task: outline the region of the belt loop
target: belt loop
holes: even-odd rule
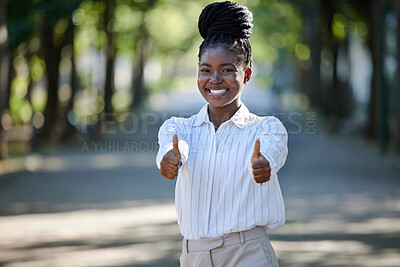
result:
[[[241,245],[244,245],[245,241],[244,238],[244,234],[242,230],[241,232],[239,232],[240,241]]]

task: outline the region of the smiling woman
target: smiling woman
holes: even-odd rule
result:
[[[245,70],[242,66],[235,63],[235,55],[224,47],[222,45],[217,47],[211,47],[206,50],[201,57],[199,67],[198,81],[197,81],[200,92],[205,99],[209,104],[210,119],[217,129],[222,123],[228,119],[237,111],[240,106],[240,97],[243,84],[249,80],[251,75],[251,68],[247,67]]]
[[[251,45],[248,39],[252,32],[252,13],[245,7],[233,2],[227,1],[210,4],[204,8],[200,16],[198,26],[201,35],[204,39],[199,50],[198,88],[207,103],[198,113],[189,118],[179,118],[173,117],[164,122],[159,131],[159,149],[156,162],[162,176],[171,180],[177,178],[175,197],[175,203],[181,232],[184,237],[180,260],[181,266],[199,267],[206,266],[233,266],[237,267],[278,266],[278,262],[266,233],[266,228],[273,229],[283,224],[285,220],[285,211],[277,173],[284,164],[287,156],[287,133],[281,122],[273,116],[259,117],[251,113],[241,101],[242,88],[249,82],[252,72]]]

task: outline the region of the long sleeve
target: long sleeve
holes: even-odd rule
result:
[[[156,158],[156,163],[158,168],[160,168],[160,163],[164,155],[173,148],[172,140],[174,135],[177,134],[178,138],[178,147],[181,154],[181,161],[183,166],[186,162],[189,154],[189,146],[185,138],[184,134],[184,130],[180,127],[178,118],[174,117],[169,118],[171,119],[166,120],[160,128],[158,135],[158,139],[159,149]]]
[[[271,169],[271,179],[275,177],[280,169],[285,163],[287,157],[288,151],[287,145],[288,139],[288,135],[286,130],[282,123],[275,117],[271,116],[266,118],[262,125],[262,130],[258,137],[260,140],[260,153],[269,161]]]
[[[232,232],[237,232],[251,229],[257,226],[264,226],[269,229],[273,229],[285,223],[285,211],[282,193],[276,173],[284,164],[287,153],[287,133],[281,122],[274,117],[260,117],[250,113],[243,103],[238,111],[216,131],[209,120],[208,111],[208,105],[205,105],[199,113],[188,118],[172,118],[166,121],[160,129],[158,138],[160,146],[157,157],[157,166],[161,162],[163,155],[172,148],[173,135],[177,133],[183,164],[176,179],[175,196],[176,213],[180,230],[183,236],[188,239],[197,239],[219,237]],[[270,163],[274,177],[261,186],[254,179],[251,167],[251,155],[254,150],[254,142],[258,137],[261,142],[260,152]]]

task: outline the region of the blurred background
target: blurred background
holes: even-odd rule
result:
[[[197,52],[202,40],[197,30],[197,20],[202,8],[214,1],[192,0],[0,0],[0,266],[178,266],[181,242],[173,204],[174,182],[161,178],[155,164],[158,128],[170,115],[191,116],[206,104],[197,90]],[[253,51],[254,71],[251,82],[243,91],[243,102],[256,114],[278,116],[289,131],[289,158],[280,173],[280,181],[287,208],[287,225],[269,233],[282,266],[400,266],[400,0],[337,0],[313,1],[243,0],[238,3],[248,6],[254,15],[254,33],[250,39]]]

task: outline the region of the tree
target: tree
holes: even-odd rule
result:
[[[40,133],[40,138],[45,139],[50,137],[53,128],[59,115],[58,106],[59,67],[61,56],[61,51],[66,43],[66,39],[64,35],[68,27],[72,13],[78,6],[80,2],[79,0],[70,0],[58,1],[44,0],[38,3],[38,7],[41,15],[41,27],[40,32],[42,51],[46,65],[47,89],[47,102],[44,114],[45,121],[42,129]],[[55,31],[55,27],[59,27],[58,31]]]
[[[7,108],[8,104],[10,86],[9,80],[9,76],[11,64],[10,59],[11,57],[7,47],[7,43],[8,35],[6,24],[6,5],[5,0],[0,0],[0,160],[6,157],[7,151],[7,144],[5,140],[3,140],[3,133],[1,120],[3,115],[3,111]]]
[[[396,121],[396,129],[397,135],[396,137],[397,151],[400,152],[400,98],[400,1],[394,0],[393,3],[394,8],[396,16],[397,23],[396,26],[396,37],[397,63],[395,87],[396,88],[395,93],[395,98],[397,99],[396,104],[396,117],[395,115]]]
[[[310,53],[311,65],[309,70],[307,76],[308,85],[306,91],[311,103],[316,107],[320,106],[322,105],[321,98],[320,78],[319,71],[320,73],[321,53],[321,47],[320,36],[321,34],[319,26],[319,15],[321,7],[320,6],[321,4],[317,1],[313,8],[307,8],[305,11],[305,15],[306,27],[307,31],[305,34],[307,42],[310,48]]]
[[[133,108],[137,107],[141,103],[142,103],[145,97],[144,76],[144,68],[149,56],[150,51],[149,51],[151,44],[147,27],[146,22],[146,16],[149,11],[150,10],[155,8],[157,0],[147,0],[135,3],[134,6],[141,11],[141,16],[139,28],[139,38],[135,38],[136,54],[136,65],[134,68],[133,83],[132,81],[133,91]]]
[[[149,55],[149,40],[147,28],[145,20],[147,14],[143,11],[140,26],[140,38],[137,43],[136,54],[136,58],[137,62],[134,69],[133,88],[133,108],[137,107],[144,99],[145,95],[144,80],[144,67]]]
[[[371,84],[369,108],[369,123],[368,133],[370,137],[379,137],[380,145],[382,150],[386,150],[388,133],[387,128],[387,89],[385,85],[384,74],[384,43],[385,37],[383,29],[384,29],[384,18],[385,10],[384,1],[379,1],[369,0],[366,5],[368,14],[370,19],[370,23],[369,27],[370,31],[368,41],[372,58],[372,64],[373,68]]]
[[[61,137],[63,140],[67,140],[71,137],[77,132],[75,127],[71,124],[68,117],[70,112],[73,111],[74,103],[74,99],[77,89],[76,65],[75,60],[75,51],[74,47],[75,31],[75,27],[74,23],[70,20],[65,34],[66,38],[65,44],[70,47],[70,57],[71,67],[69,84],[71,89],[71,95],[69,101],[63,108],[61,111],[61,118],[64,123],[65,129]]]
[[[112,27],[111,23],[114,15],[113,15],[115,8],[115,0],[105,0],[105,8],[103,16],[103,27],[107,37],[106,52],[106,76],[104,89],[105,113],[107,114],[112,112],[112,107],[111,100],[113,92],[114,82],[114,69],[115,57],[114,38],[113,29],[110,28]]]

